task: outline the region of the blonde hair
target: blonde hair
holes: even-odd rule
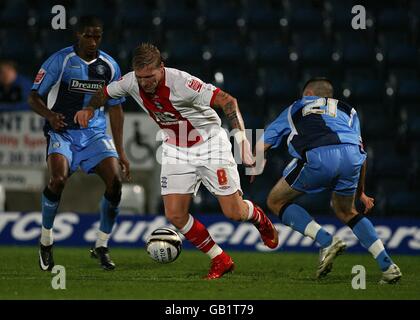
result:
[[[149,43],[142,43],[134,49],[133,54],[132,63],[133,69],[140,69],[148,65],[152,64],[157,67],[159,67],[162,61],[161,56],[159,49],[155,46]]]

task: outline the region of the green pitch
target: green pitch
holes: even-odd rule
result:
[[[184,250],[178,260],[171,264],[161,265],[151,260],[143,249],[111,249],[111,255],[118,268],[111,272],[101,270],[96,261],[89,257],[88,248],[68,248],[56,246],[55,251],[55,262],[66,267],[66,290],[55,290],[50,286],[53,275],[49,272],[41,272],[38,266],[36,247],[8,247],[0,246],[0,300],[7,299],[420,299],[420,256],[392,256],[403,272],[403,279],[398,285],[377,285],[380,273],[375,262],[369,254],[346,254],[337,258],[333,270],[327,278],[319,281],[314,279],[318,256],[314,254],[302,253],[264,253],[230,252],[236,264],[236,270],[222,279],[211,281],[202,280],[201,276],[207,272],[210,260],[203,254],[194,250]],[[354,265],[363,265],[366,269],[366,290],[354,290],[351,285],[352,277],[351,270]]]

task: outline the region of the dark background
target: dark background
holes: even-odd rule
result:
[[[327,76],[334,82],[335,97],[344,100],[357,109],[361,122],[365,148],[368,152],[368,169],[366,193],[376,198],[375,216],[390,216],[419,215],[420,184],[419,180],[420,136],[420,112],[419,31],[420,1],[367,1],[333,0],[318,1],[302,0],[263,0],[213,1],[176,0],[144,1],[132,0],[58,1],[2,0],[0,4],[0,58],[10,58],[16,61],[20,74],[32,80],[43,61],[54,52],[73,43],[72,27],[79,15],[96,14],[105,22],[102,49],[116,59],[124,73],[130,71],[131,50],[145,40],[160,47],[167,66],[179,68],[218,86],[237,97],[247,128],[263,128],[286,107],[299,97],[303,83],[312,76]],[[246,197],[263,205],[270,189],[281,176],[284,167],[290,159],[283,147],[270,152],[268,165],[263,175],[251,187],[241,169],[242,184]],[[329,214],[329,192],[316,195],[305,196],[298,200],[314,214]],[[217,201],[202,186],[199,199],[194,204],[193,212],[220,212]],[[51,7],[62,3],[67,9],[67,30],[54,31],[51,27]],[[367,30],[353,30],[351,8],[356,4],[364,5],[367,12]],[[126,111],[138,112],[133,100],[129,99],[124,107]]]

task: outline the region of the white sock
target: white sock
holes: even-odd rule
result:
[[[245,200],[243,200],[246,204],[247,202],[248,208],[249,206],[247,221],[252,219],[253,216],[254,206],[251,201],[243,199]]]
[[[244,221],[251,221],[254,225],[258,225],[260,222],[261,218],[260,214],[257,214],[256,219],[255,221],[254,216],[254,210],[255,208],[252,202],[244,199],[243,201],[247,204],[249,208],[248,211],[248,215],[246,220]]]
[[[206,254],[212,259],[213,259],[217,256],[221,254],[223,251],[218,244],[215,244]]]
[[[180,229],[178,230],[183,234],[184,234],[188,233],[193,225],[194,221],[194,219],[192,215],[190,213],[189,216],[187,223]]]
[[[40,241],[42,245],[47,246],[49,246],[53,244],[53,229],[47,229],[42,226],[41,233],[41,237]]]
[[[107,247],[108,245],[108,241],[110,237],[110,234],[105,233],[99,230],[98,230],[97,234],[97,238],[95,246],[96,248],[101,247]]]
[[[304,235],[309,237],[314,240],[316,239],[316,236],[318,232],[322,227],[316,222],[313,219],[306,227],[304,231]]]
[[[385,250],[384,246],[381,240],[379,239],[377,239],[368,249],[368,250],[372,255],[374,258],[375,260],[383,250]]]

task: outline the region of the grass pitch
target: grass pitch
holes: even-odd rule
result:
[[[184,250],[178,260],[171,264],[161,265],[151,260],[144,249],[111,249],[111,256],[118,267],[113,271],[105,271],[100,268],[96,260],[89,258],[88,248],[72,248],[55,246],[55,263],[66,267],[66,290],[52,290],[51,281],[55,275],[49,272],[41,272],[38,266],[37,247],[0,246],[0,300],[7,299],[209,299],[269,299],[420,299],[420,256],[410,256],[396,255],[392,257],[400,267],[404,277],[398,285],[381,285],[377,284],[381,274],[375,262],[369,254],[345,254],[337,258],[332,272],[323,280],[316,280],[314,276],[318,259],[318,254],[300,253],[268,253],[230,252],[236,264],[235,272],[217,280],[209,281],[200,279],[208,270],[210,260],[203,254],[195,250]],[[353,290],[351,284],[353,276],[351,272],[353,265],[363,265],[366,269],[366,290]]]

